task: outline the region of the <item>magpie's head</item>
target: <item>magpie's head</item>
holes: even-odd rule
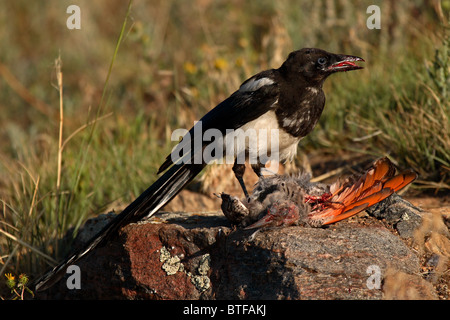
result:
[[[305,48],[300,50],[290,53],[287,59],[280,68],[286,75],[287,77],[297,79],[300,77],[313,84],[321,84],[331,73],[361,69],[364,67],[358,66],[355,62],[365,60],[357,56],[338,54],[334,54],[320,49],[310,48]]]

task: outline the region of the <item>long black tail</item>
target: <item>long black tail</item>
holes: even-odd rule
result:
[[[85,245],[85,247],[78,251],[36,281],[35,291],[41,291],[50,287],[58,281],[65,275],[67,267],[75,263],[81,258],[92,251],[96,247],[104,243],[117,233],[120,228],[130,223],[136,222],[146,217],[150,217],[179,193],[183,187],[193,179],[207,164],[174,164],[173,166],[108,224]]]

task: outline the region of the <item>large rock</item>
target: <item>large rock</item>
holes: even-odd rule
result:
[[[216,296],[221,298],[270,299],[378,299],[382,298],[381,282],[388,267],[410,273],[418,272],[419,260],[404,244],[401,240],[380,225],[365,226],[354,223],[342,223],[333,228],[322,229],[298,227],[289,227],[258,232],[255,236],[245,237],[238,233],[231,234],[222,247],[221,257],[224,262],[218,269],[218,284]]]
[[[289,227],[256,231],[233,230],[221,213],[200,215],[166,214],[145,222],[129,225],[123,228],[117,238],[79,262],[81,273],[81,289],[68,290],[65,278],[51,289],[37,296],[37,298],[60,299],[379,299],[383,297],[383,280],[388,269],[412,275],[419,271],[419,259],[402,241],[374,218],[368,217],[366,222],[344,221],[327,228]]]

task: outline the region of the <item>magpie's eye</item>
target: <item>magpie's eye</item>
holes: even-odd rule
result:
[[[327,61],[327,59],[323,57],[319,57],[321,58],[318,58],[317,62],[319,63],[317,64],[324,65]]]

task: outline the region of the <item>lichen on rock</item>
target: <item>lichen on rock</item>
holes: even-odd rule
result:
[[[202,292],[210,288],[210,280],[208,276],[207,277],[208,272],[210,269],[210,263],[211,259],[209,254],[206,254],[202,256],[198,266],[197,271],[200,275],[191,275],[191,281],[199,292]]]
[[[166,273],[168,275],[172,275],[179,271],[181,272],[184,271],[184,267],[179,256],[172,256],[168,250],[165,246],[163,246],[160,251],[160,262],[164,262],[162,266],[162,268]]]

